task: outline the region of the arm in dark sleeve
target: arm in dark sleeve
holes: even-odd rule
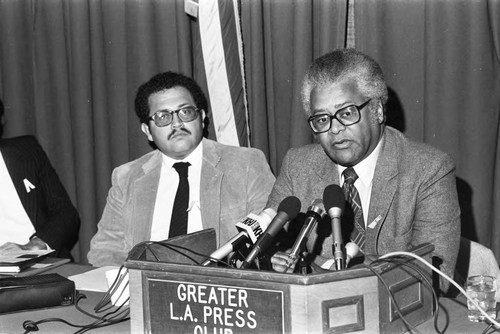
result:
[[[32,143],[34,155],[33,159],[37,165],[37,171],[39,182],[38,188],[41,189],[41,203],[36,204],[42,206],[39,212],[35,222],[36,235],[45,242],[52,248],[56,250],[55,256],[70,257],[69,252],[76,242],[77,242],[80,224],[80,218],[57,174],[39,143],[34,139]]]

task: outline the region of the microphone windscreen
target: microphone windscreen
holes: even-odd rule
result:
[[[327,211],[328,211],[333,207],[340,208],[342,212],[344,210],[345,202],[344,194],[340,186],[335,184],[332,184],[327,186],[324,190],[323,196],[323,200],[326,212]]]
[[[284,212],[288,215],[289,219],[293,219],[297,216],[300,211],[301,207],[301,203],[299,199],[297,197],[293,196],[289,196],[284,199],[280,204],[278,208],[278,212]]]

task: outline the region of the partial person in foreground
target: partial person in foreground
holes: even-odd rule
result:
[[[96,234],[91,241],[88,261],[95,266],[122,265],[126,259],[129,251],[137,244],[144,241],[160,241],[176,236],[209,228],[215,228],[219,247],[237,233],[235,224],[250,213],[258,214],[263,210],[275,180],[263,153],[256,149],[223,145],[203,137],[208,110],[208,103],[202,90],[193,79],[174,72],[167,72],[156,75],[138,89],[135,101],[135,109],[145,136],[158,148],[141,157],[116,168],[112,176],[112,186],[109,191],[106,205]],[[183,209],[178,209],[183,198]]]
[[[346,245],[347,262],[370,255],[378,256],[393,251],[404,251],[424,243],[434,244],[433,260],[447,276],[453,277],[460,239],[460,212],[455,181],[455,164],[449,156],[436,148],[410,140],[397,130],[385,124],[386,119],[385,110],[388,94],[387,87],[380,67],[372,58],[353,49],[340,49],[324,55],[314,61],[305,76],[302,86],[302,103],[307,119],[317,143],[298,148],[289,149],[266,207],[274,208],[287,196],[296,195],[305,206],[323,196],[324,188],[333,184],[341,186],[346,197],[346,208],[342,218],[342,228]],[[307,248],[315,263],[325,269],[334,269],[331,226],[327,215],[327,223],[318,224],[308,241]],[[272,259],[274,270],[285,271],[288,264],[287,253],[278,253]],[[448,290],[448,281],[440,279],[442,291]]]
[[[23,136],[6,139],[1,138],[3,132],[4,116],[4,108],[0,100],[0,182],[1,186],[0,197],[0,252],[4,254],[21,250],[27,250],[54,249],[52,256],[72,259],[71,250],[78,240],[80,218],[57,174],[40,144],[34,136]]]

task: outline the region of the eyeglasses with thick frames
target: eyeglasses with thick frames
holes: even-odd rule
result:
[[[329,114],[317,114],[309,117],[308,122],[311,128],[315,134],[322,133],[327,131],[331,128],[333,119],[337,119],[342,126],[349,126],[357,123],[361,120],[361,115],[360,111],[372,100],[370,99],[359,106],[354,105],[350,105],[340,109],[333,115]]]
[[[168,125],[173,122],[173,115],[176,114],[182,122],[190,122],[196,119],[201,109],[193,106],[186,106],[176,110],[162,110],[158,111],[147,119],[154,121],[155,125],[159,127],[163,127]]]

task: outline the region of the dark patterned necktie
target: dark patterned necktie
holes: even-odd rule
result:
[[[178,162],[173,165],[173,168],[175,168],[179,175],[179,183],[176,194],[174,202],[170,224],[169,237],[170,238],[177,236],[182,235],[187,233],[188,213],[189,195],[188,168],[191,163],[185,162]]]
[[[358,176],[353,168],[349,167],[343,171],[344,180],[343,189],[346,200],[349,204],[352,210],[352,216],[354,228],[351,234],[351,240],[358,245],[361,250],[364,251],[365,241],[365,227],[362,208],[360,199],[359,194],[354,184]]]

